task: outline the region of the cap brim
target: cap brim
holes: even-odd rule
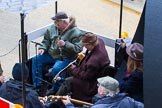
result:
[[[53,20],[63,19],[67,19],[69,17],[59,18],[58,18],[55,16],[50,18]]]
[[[55,16],[50,18],[53,20],[56,20],[57,18]]]

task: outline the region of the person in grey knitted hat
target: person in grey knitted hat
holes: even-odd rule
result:
[[[98,93],[100,97],[109,96],[113,97],[114,96],[119,93],[119,87],[118,89],[119,85],[119,82],[113,78],[108,76],[100,78],[97,79],[98,83]]]
[[[98,95],[95,95],[98,97],[98,101],[97,99],[92,106],[88,107],[89,108],[144,108],[144,107],[143,103],[136,101],[132,98],[128,97],[125,93],[119,93],[119,82],[115,79],[111,77],[107,76],[103,77],[97,79],[98,83]],[[62,101],[66,106],[66,108],[75,108],[75,106],[70,102],[70,98],[69,96],[65,96],[66,100],[61,99],[63,100]]]

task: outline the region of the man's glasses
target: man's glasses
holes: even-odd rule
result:
[[[58,19],[53,22],[56,24],[58,23],[63,20]]]

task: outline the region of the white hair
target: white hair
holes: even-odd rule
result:
[[[70,18],[69,17],[65,19],[60,19],[66,22],[67,23],[71,22],[70,21]]]
[[[104,95],[112,97],[118,94],[119,92],[119,88],[117,88],[117,89],[113,91],[106,88],[101,85],[99,87],[102,91]]]

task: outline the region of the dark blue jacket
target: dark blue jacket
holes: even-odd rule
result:
[[[2,86],[0,88],[0,97],[1,97],[15,104],[21,104],[22,106],[22,83],[19,81],[14,80],[10,79],[10,80],[2,84]],[[33,91],[29,85],[26,85],[26,108],[44,108],[42,103],[38,100],[38,95],[34,90]]]
[[[143,103],[136,101],[134,99],[127,96],[125,95],[127,94],[121,93],[113,97],[107,97],[99,99],[94,105],[89,108],[144,108],[144,107]],[[66,107],[67,108],[75,108],[73,104],[69,103],[71,104],[67,104]]]
[[[123,78],[120,82],[120,90],[121,92],[125,92],[129,94],[128,95],[138,101],[143,102],[143,72],[140,72],[142,71],[136,69],[135,71],[131,73],[129,77],[127,77]]]

